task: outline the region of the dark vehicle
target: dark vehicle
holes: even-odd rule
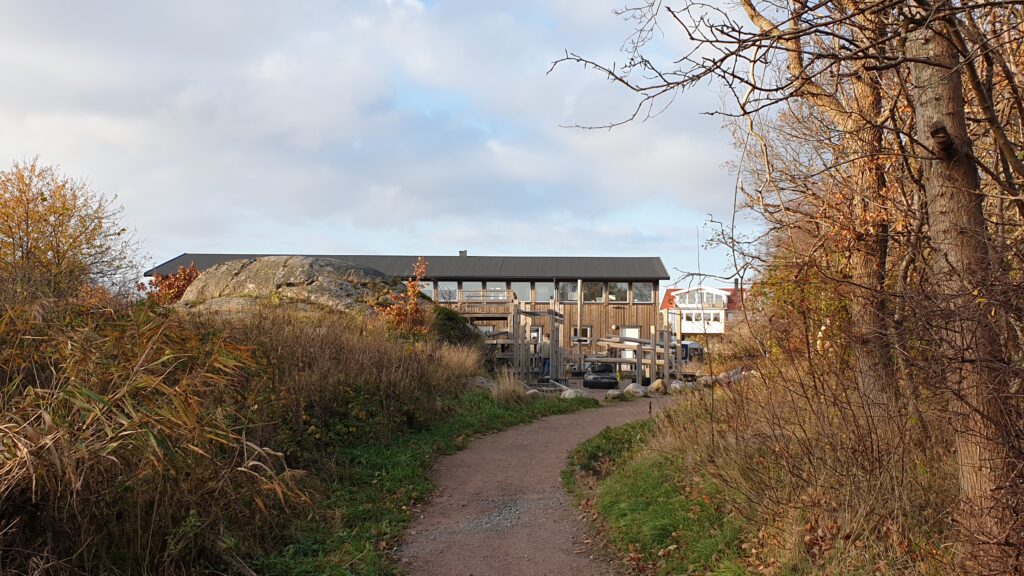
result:
[[[614,365],[602,363],[591,363],[585,373],[583,385],[585,388],[598,389],[618,389],[618,379],[615,370]]]
[[[704,361],[704,351],[703,347],[700,343],[693,341],[685,340],[680,343],[682,346],[682,351],[683,361],[688,364],[692,362],[700,363]]]

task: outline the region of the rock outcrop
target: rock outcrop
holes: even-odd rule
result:
[[[347,312],[366,313],[372,309],[372,303],[385,301],[391,294],[403,291],[403,284],[374,269],[330,258],[295,256],[269,256],[260,258],[228,261],[205,270],[184,293],[179,305],[192,310],[231,314],[244,313],[269,303],[287,305],[302,310],[324,309]]]

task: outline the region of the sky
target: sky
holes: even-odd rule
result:
[[[661,256],[672,275],[698,269],[698,241],[711,235],[707,220],[730,220],[735,179],[723,165],[737,156],[719,119],[705,114],[720,107],[720,92],[710,84],[680,95],[660,117],[607,130],[583,130],[566,126],[606,124],[627,117],[638,99],[594,70],[565,64],[548,73],[551,63],[567,50],[607,63],[624,61],[621,47],[632,27],[613,13],[624,0],[382,0],[348,1],[179,0],[172,2],[34,0],[6,3],[0,26],[0,127],[0,163],[36,158],[86,182],[125,206],[125,223],[136,230],[150,265],[185,252],[439,254]],[[668,28],[649,51],[664,63],[687,48],[683,36]],[[720,250],[700,254],[702,272],[728,273],[730,259]]]

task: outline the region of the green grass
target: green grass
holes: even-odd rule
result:
[[[741,525],[721,504],[717,488],[708,480],[699,476],[683,478],[678,475],[686,468],[671,455],[643,452],[636,449],[651,435],[653,425],[651,421],[642,421],[615,428],[610,428],[579,446],[570,456],[569,465],[563,473],[567,488],[580,500],[591,503],[604,529],[604,537],[611,550],[639,571],[660,575],[701,574],[720,576],[739,576],[747,573],[738,561]]]
[[[379,575],[402,573],[390,552],[412,516],[411,507],[424,500],[434,489],[428,475],[432,464],[439,455],[452,453],[465,446],[474,435],[488,433],[543,417],[597,406],[598,402],[589,398],[570,400],[543,397],[525,404],[502,404],[483,391],[472,391],[450,401],[446,407],[447,417],[427,429],[402,435],[387,444],[364,443],[333,447],[329,473],[318,474],[329,495],[318,503],[316,517],[300,526],[293,541],[275,556],[262,560],[256,571],[266,575]]]

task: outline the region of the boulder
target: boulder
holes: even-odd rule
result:
[[[584,393],[578,390],[571,389],[567,389],[561,393],[560,398],[565,399],[570,399],[581,398],[586,397]]]
[[[669,390],[673,394],[678,394],[694,390],[697,384],[696,382],[687,382],[679,380],[675,380],[671,382]]]
[[[295,309],[315,311],[319,309],[363,313],[371,311],[373,303],[386,301],[393,294],[403,292],[403,282],[392,279],[380,271],[331,258],[296,256],[269,256],[259,258],[239,259],[218,264],[204,271],[184,293],[179,306],[192,310],[225,313],[244,313],[266,303],[287,305]]]
[[[712,387],[715,383],[715,379],[713,376],[709,376],[705,375],[706,376],[700,376],[697,381],[698,385],[705,387]]]
[[[534,398],[539,397],[543,394],[538,390],[534,389],[531,389],[526,392],[526,396],[530,398]]]
[[[622,391],[615,389],[617,390],[608,390],[605,395],[605,400],[620,400],[624,398],[624,395]]]
[[[665,387],[662,379],[656,379],[647,389],[648,394],[665,394]]]
[[[645,388],[636,384],[637,383],[631,383],[624,389],[624,393],[634,397],[643,397],[647,396],[647,392]]]

